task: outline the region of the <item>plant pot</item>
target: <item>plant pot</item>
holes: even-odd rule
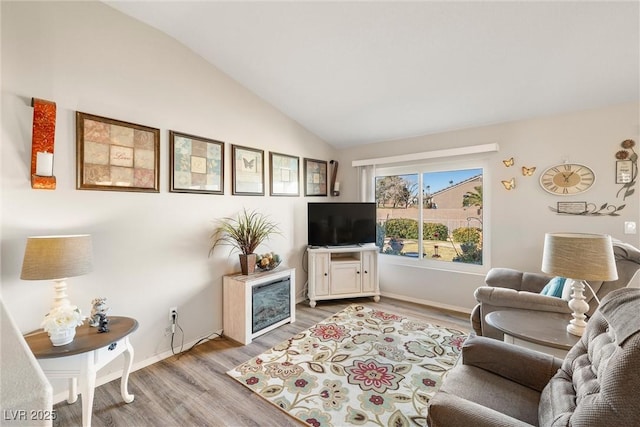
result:
[[[60,346],[68,344],[72,342],[75,336],[76,332],[76,327],[71,327],[73,328],[58,329],[48,332],[51,341],[53,346]]]
[[[255,253],[251,254],[239,254],[240,261],[241,271],[243,275],[246,275],[254,273],[256,265],[256,254]]]

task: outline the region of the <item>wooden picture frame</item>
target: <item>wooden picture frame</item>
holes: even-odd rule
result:
[[[587,212],[587,202],[557,202],[557,214],[566,214],[579,215],[583,214]]]
[[[264,150],[236,145],[232,145],[232,195],[264,195]]]
[[[625,184],[629,183],[633,181],[633,160],[617,160],[616,163],[616,184]]]
[[[328,183],[327,178],[328,161],[305,158],[304,163],[305,191],[305,196],[327,196]]]
[[[186,193],[215,194],[224,195],[224,142],[169,130],[170,177],[169,192]]]
[[[76,187],[81,190],[99,190],[145,192],[159,192],[160,146],[160,133],[159,129],[76,111]]]
[[[300,180],[300,169],[299,165],[300,161],[299,157],[279,153],[269,152],[270,196],[300,196],[299,184]]]

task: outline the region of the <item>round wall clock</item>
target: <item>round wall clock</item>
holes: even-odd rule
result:
[[[555,195],[573,195],[581,193],[589,189],[595,183],[595,175],[592,169],[584,165],[572,163],[565,163],[550,167],[543,172],[540,177],[540,184],[544,190]]]

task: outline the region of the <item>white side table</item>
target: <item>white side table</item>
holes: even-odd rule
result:
[[[27,343],[40,364],[46,376],[51,379],[56,378],[70,378],[68,403],[74,403],[77,399],[77,379],[82,397],[82,418],[83,426],[90,426],[96,378],[97,371],[123,353],[125,360],[123,374],[121,381],[121,394],[125,402],[129,403],[134,400],[134,396],[128,393],[128,378],[132,365],[134,352],[128,336],[138,328],[138,322],[134,319],[126,317],[109,316],[109,332],[99,333],[97,328],[91,327],[86,323],[76,329],[76,335],[73,341],[66,345],[54,347],[51,343],[47,333],[41,330],[25,335]]]

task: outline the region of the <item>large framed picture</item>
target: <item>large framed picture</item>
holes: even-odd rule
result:
[[[304,158],[304,165],[305,187],[305,196],[327,196],[327,161]]]
[[[140,192],[159,192],[159,129],[98,116],[80,112],[76,112],[76,142],[77,148],[76,155],[77,167],[76,173],[77,189],[89,190],[135,191]]]
[[[271,183],[270,188],[270,195],[275,196],[299,196],[299,157],[292,156],[284,154],[270,152],[269,167]]]
[[[232,145],[232,195],[264,195],[264,150],[240,146],[236,145]]]
[[[213,194],[224,194],[224,142],[186,134],[170,130],[169,134],[170,168],[170,192]]]

